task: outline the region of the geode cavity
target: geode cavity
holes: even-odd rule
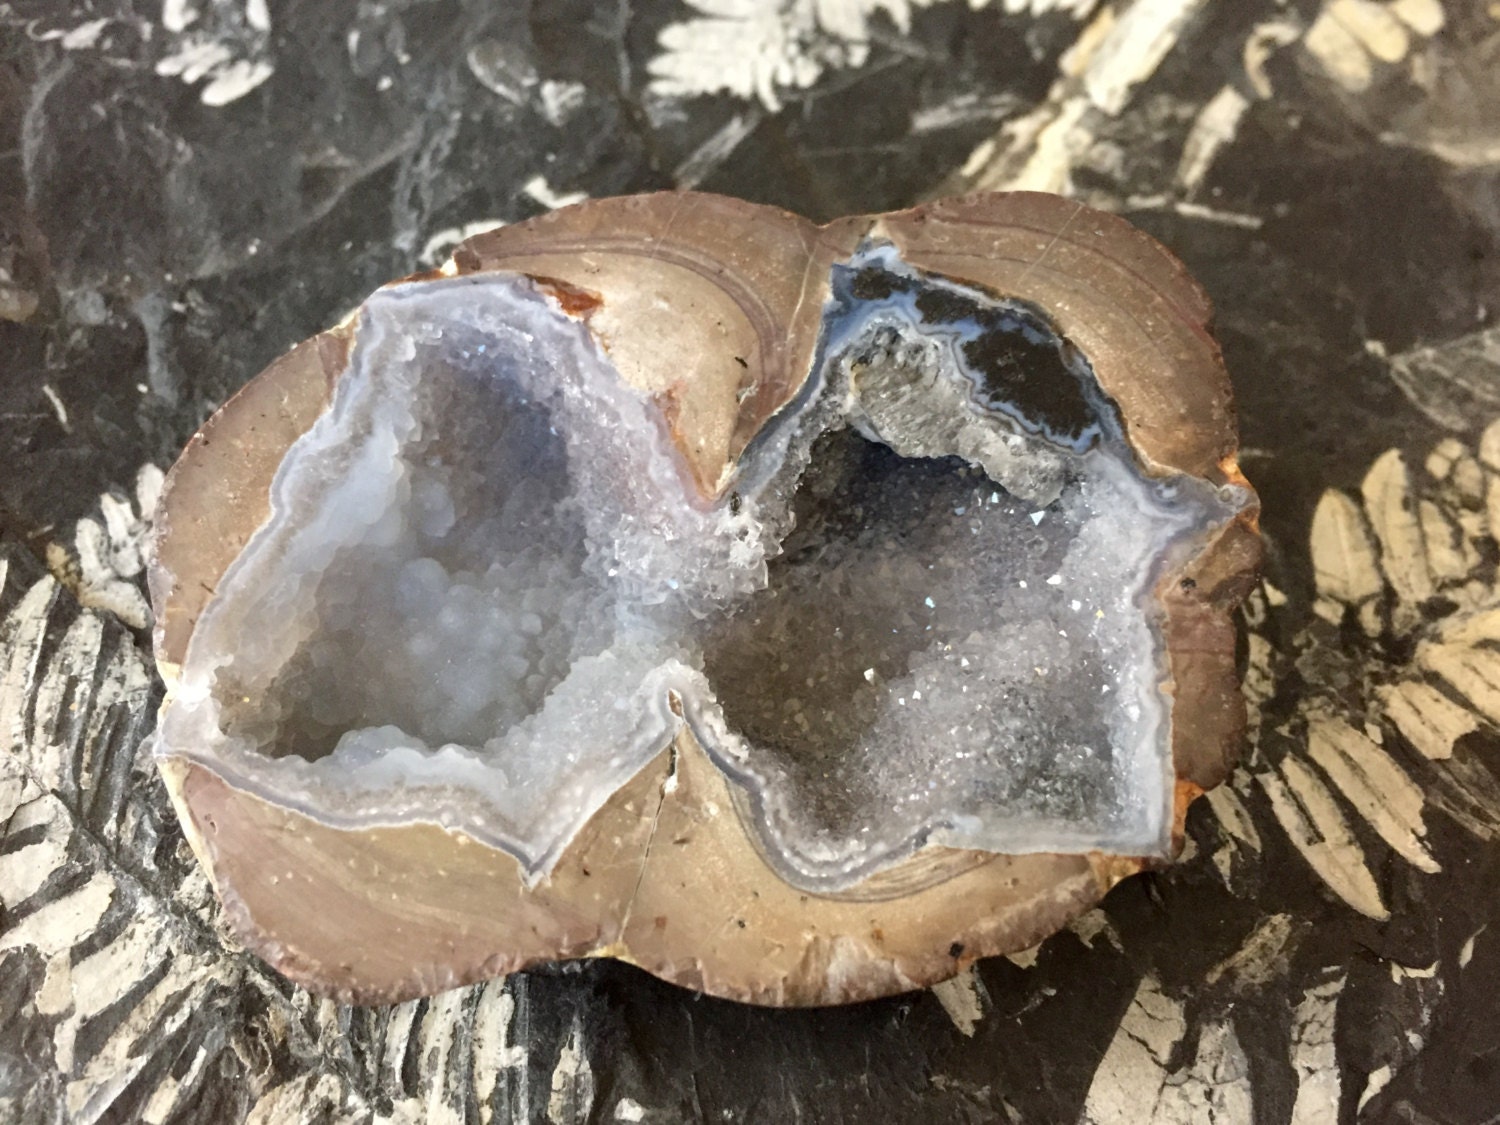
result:
[[[1117,219],[1047,195],[987,195],[818,228],[788,214],[714,196],[675,194],[591,202],[469,240],[443,271],[385,286],[348,323],[288,353],[211,420],[172,472],[154,576],[159,658],[171,684],[156,749],[186,825],[240,932],[284,972],[328,992],[367,999],[414,995],[540,960],[606,952],[709,992],[772,1003],[834,1003],[934,982],[975,957],[1026,946],[1089,905],[1117,878],[1174,853],[1187,800],[1227,772],[1242,725],[1229,616],[1255,569],[1255,496],[1236,469],[1229,390],[1201,293],[1167,252]]]

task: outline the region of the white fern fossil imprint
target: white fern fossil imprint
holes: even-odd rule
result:
[[[80,519],[74,527],[71,544],[53,541],[46,551],[49,570],[71,589],[81,605],[108,611],[132,629],[145,629],[151,622],[151,611],[141,584],[147,557],[150,530],[165,479],[162,470],[148,461],[138,470],[131,499],[112,491],[101,494],[97,515]]]
[[[0,954],[0,979],[28,984],[28,1001],[6,1015],[30,1028],[26,1079],[0,1084],[0,1121],[94,1121],[111,1114],[141,1121],[459,1121],[476,1105],[481,1121],[530,1120],[527,1069],[531,1053],[512,1039],[526,1034],[527,981],[499,981],[375,1012],[359,1013],[294,989],[227,939],[206,877],[176,833],[174,817],[143,743],[157,699],[153,678],[131,635],[105,610],[81,607],[51,575],[17,576],[15,560],[0,556],[0,588],[7,596],[0,624]],[[568,1109],[585,1118],[593,1091],[579,1086],[589,1064],[578,1046],[554,1064],[573,1092]],[[402,1071],[409,1051],[427,1060],[414,1079]],[[274,1061],[294,1056],[302,1062],[283,1072]]]
[[[1500,724],[1500,587],[1497,583],[1496,542],[1500,527],[1500,420],[1494,421],[1472,449],[1454,436],[1441,439],[1415,469],[1403,451],[1392,449],[1374,459],[1356,494],[1331,488],[1321,496],[1311,523],[1309,545],[1315,589],[1309,620],[1279,647],[1271,640],[1273,621],[1287,601],[1273,585],[1265,585],[1250,607],[1249,665],[1245,681],[1258,741],[1234,787],[1209,797],[1227,841],[1216,862],[1228,874],[1234,852],[1259,853],[1260,839],[1242,801],[1252,784],[1262,790],[1276,822],[1323,882],[1352,908],[1377,920],[1390,916],[1374,841],[1378,839],[1404,864],[1431,875],[1441,870],[1428,841],[1428,817],[1438,812],[1483,841],[1500,835],[1500,781],[1465,744],[1465,736]],[[1297,697],[1291,706],[1276,706],[1295,677]]]
[[[778,111],[787,95],[810,88],[826,71],[857,68],[866,64],[880,22],[905,35],[916,11],[947,0],[687,0],[695,15],[665,28],[658,39],[661,52],[649,64],[652,91],[660,95],[688,97],[722,93],[759,102],[769,111]],[[1062,10],[1081,20],[1093,9],[1097,0],[1003,0],[1005,12],[1039,15]],[[968,0],[971,8],[1001,7],[999,0]]]

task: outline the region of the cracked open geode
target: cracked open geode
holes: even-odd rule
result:
[[[1243,725],[1231,612],[1254,578],[1256,498],[1237,470],[1231,396],[1203,294],[1166,250],[1119,219],[1046,194],[983,195],[817,227],[788,213],[710,195],[682,193],[593,201],[469,239],[444,269],[381,288],[348,321],[280,358],[207,423],[169,476],[152,578],[159,662],[169,685],[155,751],[189,835],[246,944],[292,978],[343,999],[402,999],[551,959],[607,954],[716,995],[778,1005],[844,1002],[931,984],[981,956],[1026,948],[1094,903],[1118,879],[1175,853],[1188,802],[1232,766]]]

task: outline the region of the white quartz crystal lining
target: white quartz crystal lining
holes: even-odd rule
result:
[[[350,370],[339,382],[332,407],[289,452],[273,485],[273,516],[227,573],[192,638],[161,745],[185,749],[259,792],[340,824],[434,819],[499,842],[542,871],[609,794],[667,745],[679,724],[668,705],[670,681],[683,676],[679,621],[756,580],[763,556],[759,527],[748,513],[705,512],[685,503],[680,479],[648,402],[618,380],[585,331],[522,279],[496,276],[382,289],[363,309]]]
[[[801,475],[793,501],[800,522],[771,566],[769,586],[705,629],[706,670],[715,697],[688,708],[694,727],[739,782],[773,856],[793,880],[811,886],[843,885],[926,842],[1009,852],[1098,850],[1160,856],[1169,847],[1173,773],[1160,610],[1151,594],[1167,554],[1177,563],[1244,500],[1189,479],[1154,480],[1142,475],[1121,434],[1118,417],[1077,354],[1057,337],[1038,333],[1035,310],[915,273],[887,247],[875,246],[835,270],[834,297],[826,311],[818,394],[864,434],[903,454],[876,456],[854,436],[825,433],[843,421],[813,407],[780,438]],[[1050,350],[1060,378],[1075,379],[1092,417],[1072,444],[1049,439],[1046,419],[1020,419],[980,408],[973,400],[985,377],[969,368],[963,347],[982,326],[948,310],[938,322],[921,313],[911,281],[1023,322],[1027,350]],[[860,297],[854,280],[864,270],[890,294]],[[804,473],[808,443],[824,432]]]
[[[701,736],[731,761],[776,847],[800,882],[838,883],[868,869],[872,858],[930,841],[1002,852],[1102,850],[1157,855],[1165,849],[1171,786],[1161,652],[1147,597],[1161,545],[1193,528],[1202,511],[1138,476],[1112,452],[1087,455],[1088,471],[1045,510],[1019,501],[972,468],[953,461],[923,465],[889,456],[864,459],[896,467],[890,488],[837,486],[838,503],[870,506],[871,518],[838,520],[836,530],[788,537],[786,557],[772,565],[770,590],[748,599],[708,637],[707,673],[716,695],[715,715],[690,711]],[[824,439],[803,482],[809,489],[830,449]],[[862,439],[844,434],[834,441],[864,445]]]

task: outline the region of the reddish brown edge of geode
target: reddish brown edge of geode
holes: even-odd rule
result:
[[[936,983],[980,957],[1026,949],[1096,903],[1114,883],[1159,861],[1107,854],[1006,856],[933,847],[839,895],[814,895],[785,884],[759,857],[722,775],[687,733],[610,798],[570,845],[549,877],[528,890],[512,856],[432,825],[340,830],[232,787],[207,767],[172,755],[159,761],[188,836],[223,900],[229,925],[246,945],[296,982],[345,1001],[386,1002],[423,995],[545,961],[595,955],[621,957],[667,980],[728,998],[775,1005],[840,1004]],[[1119,218],[1038,192],[978,195],[817,227],[792,214],[708,194],[666,193],[587,202],[467,240],[445,269],[405,281],[504,269],[533,276],[567,314],[585,318],[625,378],[658,397],[693,485],[710,500],[751,436],[797,392],[811,364],[830,267],[870,234],[890,240],[910,264],[1038,305],[1089,359],[1103,388],[1119,403],[1131,444],[1145,466],[1240,485],[1231,394],[1205,295],[1169,251]],[[196,621],[223,573],[267,515],[269,483],[289,446],[324,410],[358,328],[357,316],[277,359],[201,428],[169,475],[159,514],[151,581],[159,668],[171,686]],[[1176,791],[1174,849],[1191,799],[1224,779],[1235,762],[1246,719],[1236,674],[1233,611],[1253,583],[1261,552],[1254,504],[1158,588],[1169,659]],[[674,353],[721,356],[682,380],[661,382]],[[648,353],[629,336],[662,296],[671,320],[653,325]]]

